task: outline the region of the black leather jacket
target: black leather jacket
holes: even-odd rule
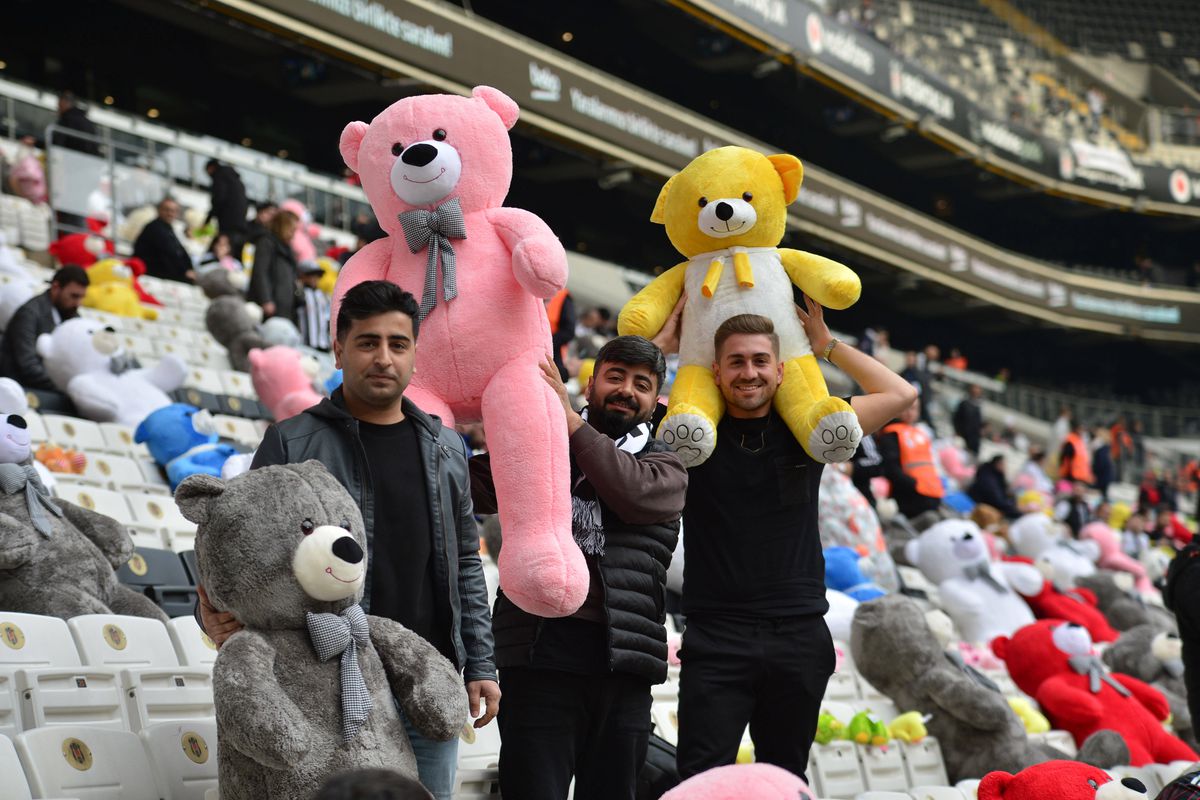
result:
[[[479,554],[479,539],[471,499],[466,450],[462,438],[404,398],[402,410],[414,423],[425,469],[433,535],[433,566],[437,585],[444,587],[451,611],[451,639],[457,656],[456,663],[467,681],[497,679],[487,590]],[[358,422],[346,411],[340,388],[328,399],[296,416],[268,428],[253,460],[252,468],[315,459],[322,462],[360,504],[367,532],[368,558],[372,552],[374,501],[364,449],[358,434]],[[369,612],[370,574],[368,570],[362,606]]]

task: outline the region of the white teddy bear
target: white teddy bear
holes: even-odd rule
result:
[[[171,403],[167,393],[181,387],[188,372],[184,362],[168,354],[153,368],[130,368],[113,329],[95,320],[78,317],[62,323],[51,332],[37,337],[37,351],[56,387],[67,394],[84,417],[100,422],[115,422],[135,427],[150,413]]]
[[[972,521],[953,519],[937,523],[906,544],[905,557],[938,587],[942,607],[968,643],[986,644],[999,635],[1010,635],[1018,629],[1035,621],[1030,608],[1018,593],[1035,594],[1045,580],[1037,569],[1026,564],[991,563],[983,534]]]
[[[1018,555],[1033,559],[1045,572],[1057,590],[1066,591],[1075,587],[1078,578],[1093,575],[1096,571],[1096,562],[1100,554],[1098,545],[1091,541],[1076,541],[1063,535],[1062,526],[1042,512],[1025,514],[1009,526],[1008,537]]]

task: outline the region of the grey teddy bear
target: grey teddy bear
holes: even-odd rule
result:
[[[245,300],[236,295],[222,295],[212,300],[205,313],[205,321],[206,327],[215,340],[228,351],[230,362],[234,369],[245,372],[249,368],[248,354],[251,349],[265,347],[266,343],[258,328],[257,323],[247,310]]]
[[[117,521],[80,506],[50,497],[32,465],[15,461],[28,455],[29,435],[24,417],[0,414],[0,433],[4,433],[0,452],[0,486],[0,607],[8,611],[56,616],[64,619],[85,614],[127,614],[169,621],[165,614],[147,597],[119,583],[114,571],[131,558],[134,548],[127,530]]]
[[[1152,624],[1142,624],[1127,630],[1102,653],[1102,660],[1114,671],[1140,679],[1162,692],[1168,701],[1172,717],[1172,731],[1195,750],[1199,750],[1187,700],[1187,690],[1183,678],[1182,643],[1177,635],[1159,630]]]
[[[1069,757],[1057,749],[1029,741],[1023,725],[1003,695],[982,683],[949,658],[926,621],[925,614],[916,602],[901,595],[889,595],[861,604],[854,615],[850,643],[854,664],[863,677],[904,711],[918,711],[931,717],[926,725],[931,735],[938,738],[951,782],[980,777],[996,769],[1013,773],[1038,763]],[[1080,751],[1079,760],[1107,768],[1125,761],[1130,755],[1119,735],[1103,730],[1089,738]]]
[[[1146,604],[1130,591],[1123,590],[1116,582],[1117,573],[1105,570],[1098,570],[1094,575],[1080,577],[1075,581],[1079,587],[1088,589],[1096,595],[1099,609],[1112,627],[1119,631],[1126,631],[1140,625],[1151,624],[1160,632],[1178,633],[1178,628],[1173,614],[1167,610]]]
[[[233,613],[246,627],[224,642],[214,666],[214,691],[219,741],[219,777],[223,800],[310,798],[331,774],[354,767],[386,767],[417,778],[416,761],[396,705],[426,737],[446,741],[457,735],[467,719],[467,697],[461,676],[435,648],[394,621],[364,614],[359,606],[367,567],[364,524],[357,504],[318,461],[256,469],[225,482],[208,475],[191,475],[177,488],[176,501],[184,516],[198,524],[196,552],[201,579],[213,606]]]

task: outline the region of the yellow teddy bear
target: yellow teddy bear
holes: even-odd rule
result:
[[[107,258],[97,261],[87,269],[89,284],[83,302],[84,307],[93,308],[122,316],[156,321],[158,315],[157,311],[142,305],[133,284],[133,271],[119,259]]]
[[[785,232],[787,207],[797,196],[804,172],[800,160],[791,155],[764,155],[749,149],[730,146],[703,153],[663,186],[650,221],[665,224],[669,240],[688,260],[663,273],[628,302],[619,316],[618,332],[652,337],[660,331],[682,293],[687,293],[680,343],[680,366],[658,436],[690,467],[703,463],[715,448],[716,427],[724,411],[724,402],[714,378],[714,333],[724,321],[738,314],[758,314],[772,319],[778,337],[784,378],[774,400],[777,411],[809,455],[820,463],[848,461],[863,435],[856,416],[847,401],[831,397],[794,307],[792,284],[823,306],[842,310],[857,301],[862,287],[858,276],[844,265],[811,253],[777,247]]]

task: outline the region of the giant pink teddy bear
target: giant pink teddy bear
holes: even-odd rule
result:
[[[290,418],[319,403],[322,398],[312,387],[313,375],[305,366],[302,354],[298,351],[281,344],[264,349],[252,348],[248,354],[251,379],[260,400],[268,409],[277,422]]]
[[[508,132],[519,116],[516,103],[496,89],[480,85],[469,98],[447,95],[409,97],[392,104],[369,123],[351,122],[341,134],[340,149],[346,164],[357,173],[379,222],[389,236],[369,244],[353,256],[340,273],[334,293],[333,321],[345,291],[360,282],[387,278],[420,298],[421,310],[415,374],[406,394],[421,409],[441,417],[445,425],[482,419],[486,427],[504,541],[499,563],[501,588],[511,600],[526,611],[546,618],[573,614],[584,601],[589,583],[587,565],[572,536],[568,437],[561,403],[538,366],[550,356],[551,331],[543,303],[566,285],[568,260],[561,244],[543,220],[524,210],[502,206],[512,178],[512,156]]]
[[[1120,535],[1105,523],[1100,521],[1094,521],[1083,526],[1079,534],[1080,539],[1095,541],[1100,547],[1101,555],[1096,563],[1100,568],[1129,573],[1135,578],[1135,588],[1140,593],[1153,593],[1155,590],[1142,563],[1124,553],[1121,546]]]

